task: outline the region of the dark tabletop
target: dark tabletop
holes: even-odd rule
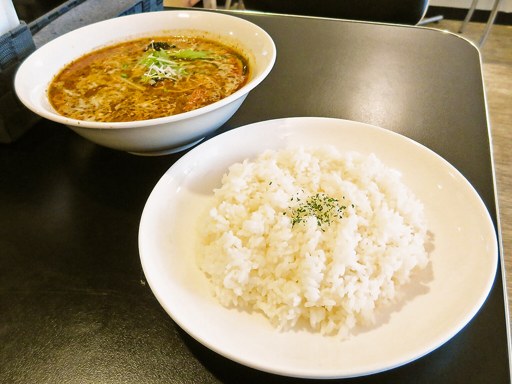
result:
[[[257,383],[302,382],[249,369],[223,358],[196,342],[178,327],[160,306],[146,283],[139,259],[137,239],[139,221],[146,199],[161,176],[183,153],[159,157],[140,157],[100,147],[85,140],[64,127],[48,121],[40,121],[16,143],[0,146],[0,383]],[[275,41],[278,53],[274,69],[265,81],[250,94],[238,112],[217,133],[252,122],[290,116],[329,116],[371,123],[407,136],[434,150],[460,170],[480,194],[496,225],[496,205],[487,115],[479,54],[475,46],[456,36],[429,29],[310,18],[250,14],[241,16],[266,29]],[[412,363],[377,375],[339,381],[345,383],[510,383],[510,373],[503,283],[500,269],[489,298],[473,320],[456,336],[440,348]]]

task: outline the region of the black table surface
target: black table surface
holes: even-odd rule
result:
[[[147,284],[141,268],[137,240],[139,221],[146,199],[161,176],[183,153],[158,157],[141,157],[104,148],[88,142],[63,126],[42,120],[16,143],[0,146],[0,383],[278,383],[310,381],[276,376],[244,367],[211,352],[182,331],[161,308]],[[412,138],[438,153],[461,171],[481,195],[496,226],[496,201],[486,106],[480,57],[476,47],[456,36],[431,29],[289,16],[235,13],[265,28],[275,41],[278,53],[275,67],[266,80],[250,94],[240,109],[217,133],[252,122],[290,116],[324,116],[355,120],[380,126]],[[492,291],[480,311],[462,331],[440,348],[411,363],[383,373],[339,381],[345,383],[510,383],[510,368],[502,268],[500,264]]]

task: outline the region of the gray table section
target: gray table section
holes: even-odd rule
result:
[[[66,128],[47,121],[40,121],[19,142],[0,146],[0,382],[11,383],[284,383],[313,381],[284,378],[249,369],[215,354],[192,339],[175,324],[159,305],[146,283],[140,264],[137,246],[138,225],[145,201],[159,178],[182,154],[151,158],[139,157],[99,147],[79,137]],[[437,152],[461,171],[479,191],[496,224],[496,203],[487,118],[479,55],[475,47],[456,36],[426,29],[308,18],[241,14],[272,34],[278,49],[277,63],[269,77],[250,94],[241,108],[217,133],[252,122],[289,116],[325,116],[356,120],[377,125],[410,137]],[[474,319],[455,337],[440,348],[412,363],[380,374],[338,381],[347,383],[510,383],[510,370],[503,284],[500,269],[490,296]]]

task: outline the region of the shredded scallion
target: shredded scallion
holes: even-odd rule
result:
[[[146,53],[145,57],[140,61],[140,65],[143,65],[147,69],[143,76],[143,81],[146,81],[153,86],[157,82],[166,79],[177,81],[182,77],[187,75],[187,65],[195,60],[207,60],[214,59],[211,53],[207,51],[190,49],[174,50],[175,46],[171,46],[167,43],[155,42],[151,42],[145,49]]]

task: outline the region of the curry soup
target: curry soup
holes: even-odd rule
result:
[[[53,80],[48,90],[50,102],[57,112],[73,119],[104,122],[120,122],[151,119],[173,115],[193,110],[218,101],[238,90],[247,82],[249,75],[248,62],[244,56],[232,48],[218,42],[203,38],[178,36],[142,38],[117,44],[91,52],[67,65]]]

